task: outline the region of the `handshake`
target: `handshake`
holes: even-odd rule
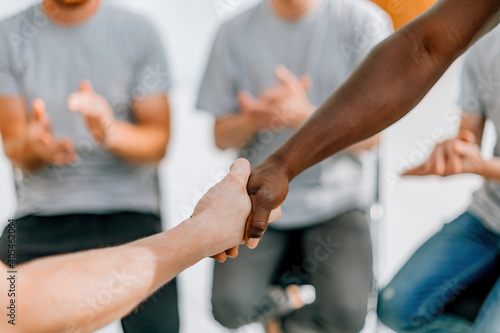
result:
[[[267,228],[268,223],[276,221],[282,216],[280,206],[288,192],[288,178],[276,168],[272,162],[266,161],[260,166],[254,169],[252,175],[249,162],[244,159],[238,159],[231,167],[230,172],[223,180],[208,191],[195,207],[192,218],[184,222],[194,231],[195,241],[203,249],[202,257],[211,257],[223,263],[228,257],[237,257],[239,245],[245,243],[251,248],[255,248]]]

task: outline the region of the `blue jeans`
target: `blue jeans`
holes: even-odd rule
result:
[[[397,332],[406,332],[445,333],[449,332],[468,333],[500,333],[500,278],[489,293],[473,323],[446,311],[446,307],[455,300],[470,286],[493,274],[497,274],[500,254],[500,236],[490,231],[475,217],[469,213],[465,213],[452,222],[446,225],[423,245],[416,252],[388,285],[379,293],[378,316],[383,323]]]

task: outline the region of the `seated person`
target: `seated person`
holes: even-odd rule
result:
[[[162,231],[157,164],[163,159],[169,141],[170,129],[169,104],[167,94],[171,81],[162,41],[157,30],[146,17],[119,7],[114,1],[86,0],[44,0],[0,22],[0,128],[5,152],[16,170],[17,218],[17,262],[21,263],[42,257],[124,244]],[[176,282],[175,278],[121,323],[125,332],[178,333],[179,326]],[[5,231],[0,241],[0,260],[7,261],[7,235]]]
[[[422,176],[427,175],[447,176],[464,173],[473,173],[486,178],[483,187],[473,195],[472,203],[465,213],[444,227],[419,248],[389,284],[380,294],[378,314],[382,322],[397,332],[460,332],[489,333],[500,331],[500,274],[500,141],[498,139],[492,160],[483,160],[480,149],[485,122],[488,118],[494,123],[497,133],[500,133],[500,69],[500,28],[498,27],[470,49],[466,55],[461,82],[460,104],[464,112],[459,134],[454,138],[437,145],[429,160],[422,165],[406,172],[406,175]],[[492,286],[477,316],[459,315],[454,311],[449,311],[451,305],[472,287],[482,284]]]
[[[224,253],[227,248],[235,248],[228,256],[237,257],[237,245],[242,244],[246,221],[252,205],[245,189],[250,173],[250,164],[241,158],[234,163],[229,174],[218,184],[208,191],[196,206],[192,217],[171,230],[121,246],[38,259],[16,267],[8,267],[0,263],[0,290],[8,291],[14,281],[15,295],[10,296],[5,292],[0,293],[0,304],[7,305],[14,304],[11,317],[4,317],[0,322],[0,333],[15,333],[92,332],[129,313],[141,302],[182,271],[206,257]],[[278,219],[281,211],[277,210],[272,213],[271,221]],[[15,275],[15,279],[10,281],[5,278]],[[13,274],[6,272],[13,270],[18,274]]]
[[[365,210],[371,203],[364,176],[365,170],[357,154],[362,151],[371,149],[377,142],[377,136],[349,149],[298,176],[291,184],[290,195],[283,205],[283,218],[272,226],[256,250],[241,249],[239,260],[223,265],[215,264],[212,301],[214,318],[226,328],[235,328],[253,322],[265,323],[270,320],[280,319],[285,332],[359,332],[364,324],[372,281],[372,254],[369,229]],[[375,45],[391,33],[390,20],[382,10],[369,2],[354,0],[320,0],[306,1],[267,0],[223,24],[216,38],[199,94],[198,108],[216,114],[215,141],[220,149],[235,148],[254,165],[262,161],[293,134],[336,87],[342,83]],[[287,284],[295,280],[290,273],[276,278],[276,274],[292,247],[299,255],[293,258],[307,273],[303,280],[315,286],[317,297],[314,303],[294,311],[294,305],[278,301],[290,297],[283,288],[272,288],[274,282]],[[313,264],[301,259],[319,257]],[[284,270],[294,272],[293,263]]]

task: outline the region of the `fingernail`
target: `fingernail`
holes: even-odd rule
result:
[[[247,245],[250,249],[254,249],[258,246],[260,239],[256,238],[250,238],[247,243]]]

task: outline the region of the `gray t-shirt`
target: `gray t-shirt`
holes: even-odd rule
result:
[[[464,112],[478,114],[482,115],[493,122],[497,135],[500,131],[500,25],[484,37],[466,53],[464,65],[462,73],[461,88],[459,103]],[[500,181],[486,179],[481,189],[474,193],[472,203],[468,210],[482,220],[488,228],[500,234]],[[494,156],[500,158],[500,140],[497,141],[494,151]]]
[[[79,161],[70,166],[62,168],[51,166],[41,171],[23,174],[16,169],[16,181],[18,205],[16,216],[37,215],[45,216],[82,213],[109,213],[123,211],[159,213],[159,194],[156,167],[145,165],[135,165],[115,156],[96,144],[89,132],[81,115],[72,113],[67,108],[67,99],[70,94],[77,91],[81,81],[87,79],[92,83],[96,92],[108,100],[117,119],[134,123],[131,106],[133,99],[166,92],[170,85],[165,54],[161,39],[157,31],[147,18],[103,1],[98,11],[89,21],[74,27],[62,27],[49,20],[38,4],[0,23],[0,96],[21,95],[30,107],[35,98],[41,98],[45,101],[55,137],[68,137],[74,142],[80,157]]]
[[[392,32],[392,24],[386,14],[374,4],[363,0],[325,0],[315,9],[297,21],[288,22],[278,17],[268,0],[226,22],[219,30],[199,93],[198,108],[219,116],[238,111],[237,94],[240,90],[245,90],[258,97],[261,92],[277,83],[274,70],[277,65],[283,64],[298,77],[308,74],[312,79],[312,86],[307,93],[311,102],[318,106],[344,81],[373,47]],[[360,160],[346,153],[341,153],[305,171],[291,182],[289,195],[282,207],[284,217],[278,222],[273,224],[273,228],[295,228],[320,223],[353,208],[362,208],[371,201],[366,190],[368,186]],[[291,130],[279,132],[262,131],[240,152],[241,156],[249,159],[252,165],[258,164],[278,148],[293,134]]]

